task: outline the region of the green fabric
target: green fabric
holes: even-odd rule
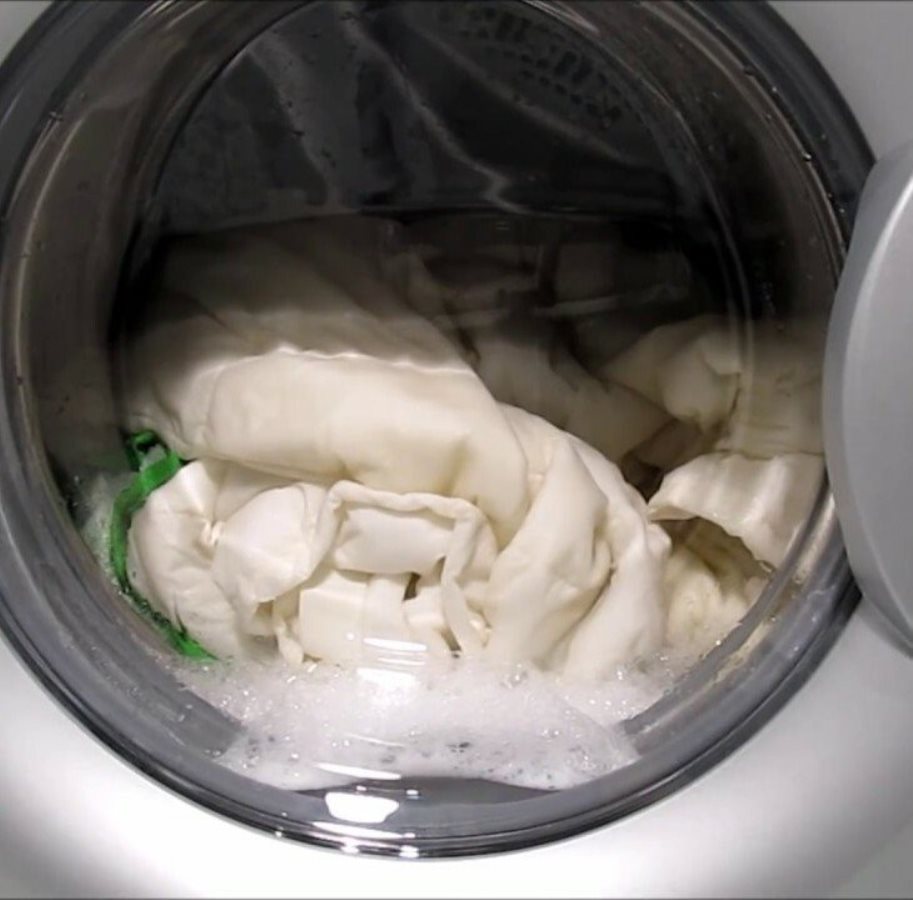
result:
[[[141,508],[150,494],[171,479],[185,463],[178,455],[164,445],[153,431],[144,431],[127,437],[125,441],[126,452],[131,468],[137,473],[135,478],[114,500],[110,530],[110,561],[119,587],[132,601],[137,610],[152,621],[172,646],[183,655],[195,659],[207,660],[215,658],[182,628],[178,628],[165,616],[159,612],[132,586],[127,571],[127,538],[133,515]]]

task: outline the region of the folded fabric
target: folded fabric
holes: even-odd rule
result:
[[[823,469],[822,458],[811,454],[784,454],[768,460],[753,459],[739,454],[713,453],[700,456],[669,473],[649,503],[650,517],[655,521],[701,518],[716,524],[727,533],[741,540],[756,559],[773,567],[782,563],[793,539],[805,520],[820,486]]]
[[[720,452],[701,455],[668,473],[648,505],[651,520],[683,527],[673,545],[665,577],[668,616],[666,637],[669,643],[701,654],[730,632],[760,593],[772,569],[781,565],[808,515],[821,484],[824,460],[815,454],[782,454],[767,460]]]
[[[662,530],[647,521],[645,503],[638,493],[626,485],[617,467],[583,442],[568,436],[542,419],[515,408],[504,407],[527,455],[533,486],[541,484],[525,524],[495,563],[482,611],[492,628],[487,649],[496,658],[515,661],[530,658],[568,673],[593,677],[605,676],[623,661],[653,652],[661,645],[664,619],[662,576],[670,541]]]
[[[655,651],[662,636],[662,571],[669,543],[660,528],[647,523],[644,502],[624,485],[615,467],[590,448],[521,410],[504,408],[505,420],[516,425],[532,462],[530,514],[501,552],[484,513],[463,499],[430,494],[380,491],[351,482],[289,481],[229,463],[207,460],[190,463],[158,490],[134,516],[129,545],[131,579],[140,592],[217,654],[231,656],[268,653],[270,637],[287,660],[297,664],[307,657],[350,663],[381,658],[421,662],[426,654],[484,653],[499,661],[531,660],[545,666],[597,676],[634,653]]]
[[[657,328],[615,359],[604,370],[605,377],[623,385],[667,411],[671,416],[707,432],[720,427],[713,448],[767,459],[781,453],[821,453],[820,402],[821,353],[820,340],[824,330],[813,322],[784,326],[771,322],[755,324],[746,331],[719,317],[703,316]]]

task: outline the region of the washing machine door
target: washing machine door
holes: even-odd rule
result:
[[[913,407],[909,399],[909,385],[913,379],[913,355],[909,346],[913,330],[913,305],[909,291],[913,282],[913,143],[902,146],[881,160],[872,171],[862,196],[852,239],[836,298],[829,330],[824,379],[824,428],[828,470],[849,559],[860,587],[906,642],[913,645],[913,557],[909,545],[909,517],[913,502],[913,483],[909,476],[909,462],[913,444]]]
[[[110,307],[123,271],[152,225],[186,214],[238,213],[186,202],[237,196],[225,191],[188,191],[220,173],[219,160],[247,158],[224,151],[229,128],[212,147],[191,140],[203,89],[219,89],[261,125],[251,154],[265,187],[255,198],[306,200],[311,183],[289,182],[287,161],[306,157],[287,99],[266,75],[308,72],[313,27],[296,26],[297,42],[286,39],[296,16],[328,15],[343,33],[365,26],[364,51],[372,59],[402,26],[396,15],[439,16],[430,33],[455,53],[468,41],[487,66],[528,67],[510,45],[494,55],[487,43],[535,30],[561,77],[601,88],[604,66],[629,59],[665,86],[619,68],[619,100],[581,106],[563,98],[558,106],[637,143],[617,168],[561,156],[568,140],[527,140],[530,172],[519,171],[517,130],[467,127],[462,97],[478,96],[477,79],[441,79],[454,127],[518,175],[508,201],[536,199],[543,185],[592,204],[597,192],[579,179],[594,173],[612,202],[644,166],[646,147],[690,167],[637,181],[633,200],[670,203],[675,214],[716,207],[684,204],[667,185],[700,186],[691,159],[711,174],[712,197],[725,197],[731,224],[746,265],[732,268],[732,284],[760,316],[777,312],[776,297],[797,295],[796,312],[827,308],[842,262],[844,237],[870,157],[840,99],[763,5],[520,4],[358,5],[373,30],[341,4],[66,5],[48,17],[40,53],[22,57],[0,88],[0,190],[4,240],[0,260],[0,369],[9,374],[0,387],[0,542],[11,549],[0,571],[0,628],[35,672],[85,725],[140,769],[203,806],[271,833],[349,850],[401,855],[462,855],[516,848],[568,836],[627,814],[701,774],[761,725],[821,660],[855,604],[829,495],[822,489],[800,544],[750,615],[661,701],[625,727],[637,742],[638,760],[612,777],[533,796],[451,783],[427,786],[419,803],[409,782],[372,788],[384,820],[344,819],[323,793],[282,791],[222,766],[215,760],[239,737],[238,724],[186,691],[157,661],[158,643],[114,592],[76,532],[63,489],[90,483],[71,463],[78,455],[95,462],[122,446],[115,419],[95,421],[74,401],[64,361],[106,359]],[[436,186],[404,177],[387,151],[428,133],[428,171],[465,160],[465,143],[453,140],[420,103],[421,130],[382,123],[381,141],[340,140],[340,151],[358,148],[379,174],[380,186]],[[166,155],[183,147],[214,151],[188,156],[190,177],[169,182]],[[383,105],[356,58],[351,79],[369,112]],[[436,72],[416,37],[409,72],[420,85]],[[326,54],[316,82],[341,84],[342,55]],[[403,200],[371,183],[349,207]],[[403,39],[385,66],[395,100],[403,69]],[[542,158],[565,161],[553,183],[536,175]],[[524,91],[537,98],[552,82],[537,74]],[[562,40],[593,64],[573,69]],[[652,121],[645,109],[659,116],[652,143],[640,139]],[[638,100],[619,121],[616,108],[630,93]],[[230,90],[234,75],[259,92]],[[507,150],[480,139],[504,133]],[[308,51],[286,66],[289,45]],[[561,81],[554,97],[577,96]],[[490,183],[470,172],[466,184]],[[447,193],[448,210],[464,198]],[[430,138],[446,137],[442,151]]]

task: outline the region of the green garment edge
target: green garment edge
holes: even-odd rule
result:
[[[163,443],[153,431],[144,431],[128,436],[125,441],[125,449],[131,469],[137,473],[132,482],[114,500],[110,530],[110,562],[121,592],[130,598],[135,608],[155,625],[172,647],[185,657],[200,660],[212,660],[216,658],[190,636],[183,627],[179,629],[165,616],[153,608],[147,599],[132,585],[127,572],[128,534],[133,515],[142,507],[151,493],[166,483],[185,465],[185,461]],[[150,458],[160,448],[163,454],[156,459]]]

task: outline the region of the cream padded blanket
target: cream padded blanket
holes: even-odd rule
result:
[[[818,383],[802,352],[777,347],[757,368],[738,352],[720,322],[705,318],[657,330],[615,360],[601,379],[573,375],[571,362],[549,360],[536,347],[485,334],[469,335],[480,378],[457,343],[427,316],[429,308],[446,311],[454,290],[436,282],[413,253],[390,253],[383,240],[388,223],[342,220],[181,241],[169,254],[151,316],[125,353],[127,426],[152,429],[190,462],[135,515],[129,541],[130,577],[149,600],[219,656],[282,654],[292,664],[310,657],[351,664],[369,659],[414,663],[455,650],[592,677],[605,676],[621,662],[657,651],[666,636],[693,639],[709,616],[732,625],[759,589],[761,571],[717,564],[710,543],[674,547],[659,521],[695,518],[709,521],[750,551],[749,563],[779,564],[809,504],[820,467],[817,421],[808,414]],[[648,506],[611,460],[646,442],[671,423],[714,436],[711,446],[670,473]],[[599,450],[527,410],[538,411],[598,443]],[[761,389],[746,381],[747,371],[761,372]]]

